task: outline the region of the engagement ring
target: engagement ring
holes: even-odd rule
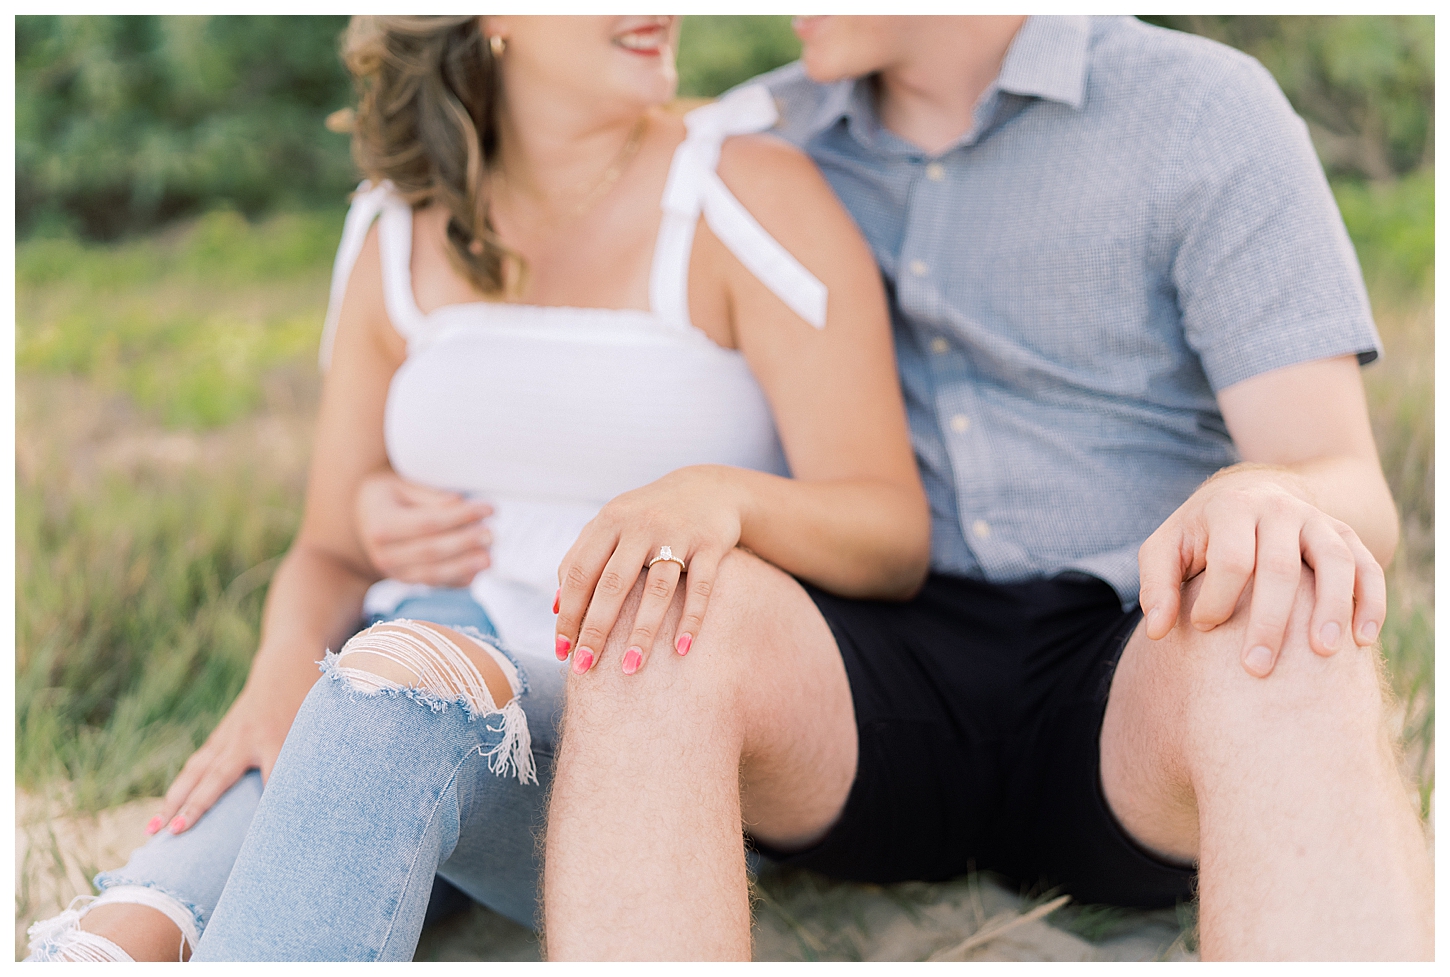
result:
[[[662,561],[675,562],[680,568],[682,573],[686,571],[686,566],[683,560],[673,554],[671,547],[666,545],[660,547],[658,554],[651,559],[646,565],[646,569],[651,568],[657,563]]]

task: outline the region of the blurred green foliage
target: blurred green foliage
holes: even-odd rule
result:
[[[63,231],[105,240],[220,206],[254,216],[272,210],[324,205],[341,201],[356,182],[346,137],[324,129],[325,116],[352,101],[352,87],[337,49],[346,16],[20,16],[16,18],[16,221],[20,234]],[[800,50],[785,16],[769,17],[688,17],[682,29],[681,95],[714,96],[734,84],[793,59]]]
[[[1355,179],[1338,179],[1332,183],[1336,199],[1357,251],[1366,280],[1374,291],[1388,295],[1399,295],[1424,291],[1427,295],[1433,288],[1435,241],[1434,208],[1434,172],[1431,166],[1394,181],[1368,182]]]
[[[682,25],[678,63],[680,81],[679,94],[684,97],[714,97],[741,82],[799,58],[801,45],[790,26],[790,18],[785,16],[686,16]]]
[[[271,210],[335,204],[355,182],[346,139],[323,128],[325,116],[351,100],[351,86],[336,52],[345,16],[21,16],[16,18],[16,225],[22,237],[47,228],[104,240],[221,206],[252,216]],[[1384,181],[1428,167],[1433,161],[1433,19],[1429,17],[1241,17],[1176,15],[1143,18],[1164,26],[1200,33],[1248,51],[1270,68],[1308,124],[1331,178]],[[709,96],[794,58],[800,49],[785,16],[690,16],[683,23],[680,55],[681,95]]]
[[[324,130],[323,118],[350,98],[350,85],[336,52],[345,17],[21,16],[16,18],[16,218],[19,233],[57,225],[88,237],[109,238],[218,206],[232,206],[248,213],[339,200],[355,181],[346,138]]]

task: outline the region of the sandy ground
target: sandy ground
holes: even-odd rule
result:
[[[1075,961],[1190,959],[1175,912],[1123,913],[1095,919],[1102,938],[1093,943],[1063,927],[1085,928],[1082,911],[1069,907],[1044,918],[1030,918],[1036,905],[985,878],[973,877],[939,885],[914,884],[889,887],[838,885],[800,872],[785,876],[767,874],[756,887],[755,957],[759,960],[847,960],[910,961],[930,959]],[[89,879],[100,869],[118,866],[146,839],[142,826],[160,808],[158,799],[143,799],[90,816],[65,816],[66,798],[58,795],[47,798],[17,793],[15,959],[24,957],[28,923],[57,913],[77,895],[91,893]],[[417,954],[419,961],[540,960],[536,934],[478,905],[424,932]]]

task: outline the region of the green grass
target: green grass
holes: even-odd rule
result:
[[[67,374],[86,378],[103,391],[124,393],[169,425],[184,428],[214,428],[247,415],[261,403],[260,379],[269,368],[304,359],[315,352],[332,256],[339,238],[342,211],[281,215],[253,225],[234,212],[218,211],[162,236],[136,239],[119,245],[86,244],[69,237],[30,240],[16,249],[17,319],[16,368],[22,374]]]
[[[65,495],[54,492],[40,479],[20,481],[16,498],[18,595],[17,606],[16,762],[18,783],[32,789],[59,781],[70,783],[77,808],[90,811],[162,792],[188,754],[203,740],[240,688],[255,647],[260,607],[271,568],[296,529],[298,500],[275,485],[260,484],[240,465],[230,471],[194,472],[180,478],[105,476],[92,486]]]

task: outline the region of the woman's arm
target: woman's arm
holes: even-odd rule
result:
[[[802,320],[736,259],[702,222],[691,261],[691,319],[719,342],[723,335],[744,353],[773,410],[793,479],[718,465],[683,469],[610,502],[584,532],[561,564],[556,651],[561,658],[573,651],[578,672],[591,668],[644,562],[666,544],[688,565],[686,606],[674,641],[683,654],[701,624],[719,561],[737,544],[812,584],[849,596],[905,599],[919,588],[929,565],[930,512],[916,470],[895,367],[886,302],[874,260],[853,224],[809,159],[771,138],[749,137],[728,141],[720,163],[720,176],[765,229],[828,287],[827,325],[819,330]],[[650,571],[623,667],[631,673],[641,666],[681,575],[675,563],[658,563]]]
[[[271,582],[263,614],[261,641],[244,688],[204,745],[189,759],[167,793],[161,822],[177,833],[191,826],[246,770],[255,767],[267,778],[300,704],[318,677],[317,663],[326,649],[339,647],[357,625],[366,588],[377,579],[353,526],[353,500],[362,477],[386,463],[381,420],[388,382],[404,355],[403,345],[384,314],[376,229],[370,234],[352,274],[343,301],[332,362],[324,381],[303,520],[296,539]]]
[[[926,577],[931,517],[914,459],[895,361],[887,303],[878,267],[859,231],[809,157],[771,136],[751,136],[726,141],[719,165],[720,177],[765,229],[828,287],[827,325],[815,330],[791,311],[703,225],[697,247],[699,261],[723,269],[735,338],[771,404],[793,479],[787,480],[745,472],[750,492],[743,513],[741,545],[790,573],[845,596],[903,598],[913,595]]]

